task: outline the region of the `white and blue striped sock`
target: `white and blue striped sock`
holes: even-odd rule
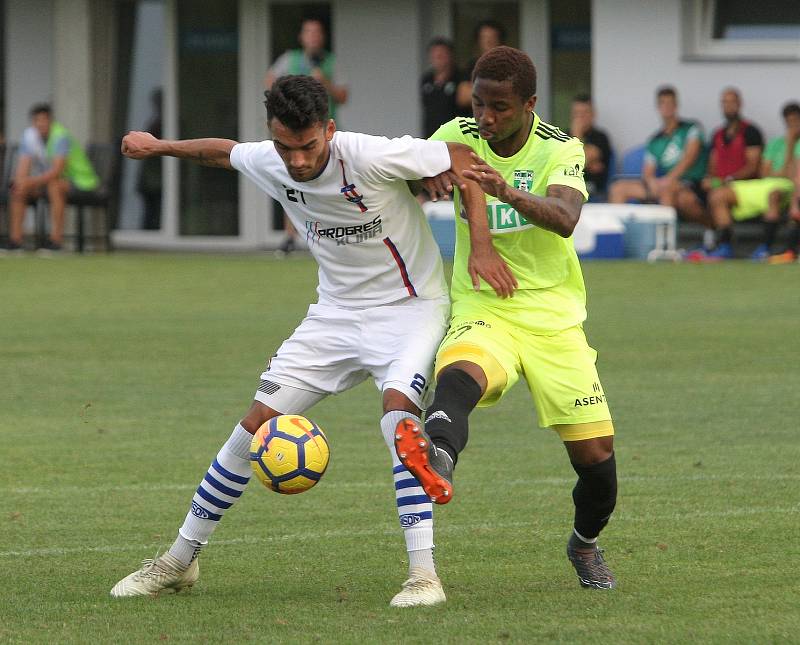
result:
[[[243,492],[252,474],[249,457],[252,435],[243,428],[241,424],[237,424],[230,437],[222,447],[201,482],[193,498],[190,510],[186,517],[175,542],[169,550],[170,554],[183,563],[188,565],[198,554],[200,550],[206,543],[227,509],[235,503]]]
[[[406,411],[390,411],[381,418],[381,430],[392,457],[394,483],[397,508],[400,524],[403,529],[409,558],[409,568],[422,568],[435,573],[433,557],[433,521],[432,504],[417,480],[402,464],[396,454],[394,442],[394,437],[397,424],[405,418],[410,418],[421,424],[420,418]]]

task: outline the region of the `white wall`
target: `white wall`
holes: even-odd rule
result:
[[[28,110],[34,103],[53,100],[53,13],[51,0],[6,0],[6,38],[5,53],[6,77],[5,81],[6,111],[6,140],[18,142],[23,130],[29,123]]]
[[[741,90],[744,102],[743,114],[760,126],[766,137],[782,134],[781,106],[789,100],[800,100],[800,62],[685,62],[681,60],[682,16],[679,0],[594,0],[592,20],[593,56],[592,84],[599,125],[608,130],[617,153],[644,142],[659,126],[654,97],[656,86],[663,84],[672,84],[678,89],[681,115],[698,120],[705,126],[707,135],[722,122],[718,96],[723,86],[734,85]]]
[[[90,140],[92,111],[93,85],[92,68],[91,31],[89,0],[53,0],[53,23],[58,26],[53,35],[53,71],[54,117],[68,128],[78,141],[84,145]]]
[[[417,2],[376,2],[372,0],[332,0],[332,29],[335,36],[337,77],[349,86],[349,100],[338,111],[337,120],[342,129],[394,136],[420,133],[421,126],[419,90],[418,86],[421,67],[421,55],[420,13]]]

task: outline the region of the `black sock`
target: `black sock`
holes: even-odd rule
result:
[[[728,226],[717,231],[717,244],[731,244],[732,238],[732,227]]]
[[[453,460],[454,466],[457,461],[458,455],[466,445],[468,437],[468,416],[482,396],[480,385],[464,371],[456,368],[445,369],[438,378],[433,401],[426,413],[425,430],[436,447],[445,450]]]
[[[779,222],[773,221],[763,221],[764,231],[764,243],[768,250],[773,246],[777,233]]]
[[[587,539],[596,538],[607,523],[616,505],[617,488],[616,465],[614,453],[605,461],[588,466],[584,466],[573,463],[572,465],[579,478],[572,492],[575,507],[575,530],[583,537]]]
[[[790,228],[788,233],[787,240],[787,250],[797,253],[800,248],[800,225],[797,223],[793,223]]]

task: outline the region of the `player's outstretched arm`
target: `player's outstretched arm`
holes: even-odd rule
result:
[[[457,185],[461,193],[461,200],[466,214],[470,232],[470,254],[467,267],[475,290],[480,290],[480,278],[484,279],[501,298],[511,297],[518,284],[516,279],[507,264],[494,248],[488,222],[484,192],[476,182],[465,177],[463,172],[471,166],[471,148],[465,145],[456,143],[447,143],[451,158],[450,183]]]
[[[190,160],[202,165],[228,169],[232,169],[230,161],[230,152],[238,142],[232,140],[212,138],[185,140],[166,140],[158,139],[148,132],[129,132],[122,140],[121,151],[127,157],[134,159],[143,159],[158,156],[170,156]]]
[[[477,182],[482,190],[514,208],[529,221],[544,229],[554,232],[565,238],[571,236],[579,219],[584,196],[576,189],[563,185],[548,185],[546,197],[541,197],[515,189],[508,184],[499,172],[472,152],[473,164],[462,173],[466,178]]]

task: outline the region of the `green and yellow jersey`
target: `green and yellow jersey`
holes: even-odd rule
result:
[[[572,238],[563,238],[530,222],[510,206],[486,194],[488,222],[495,248],[512,271],[520,286],[511,299],[500,299],[489,285],[481,280],[481,291],[474,291],[467,268],[470,246],[469,228],[457,189],[453,198],[456,217],[456,246],[451,291],[453,315],[479,316],[480,312],[488,310],[493,314],[535,333],[554,333],[581,323],[586,317],[584,282]],[[486,141],[480,138],[474,118],[457,118],[443,125],[432,135],[432,139],[466,144],[500,173],[511,186],[538,196],[546,196],[547,187],[554,184],[574,188],[587,197],[583,174],[585,160],[583,146],[579,139],[568,136],[555,126],[542,122],[536,114],[527,142],[519,152],[509,158],[497,156]]]

